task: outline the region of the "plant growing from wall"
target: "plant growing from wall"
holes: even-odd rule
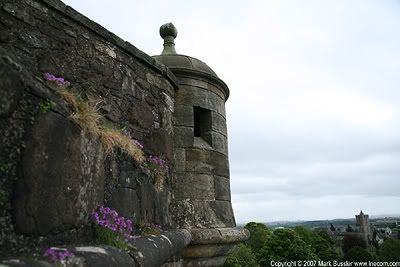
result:
[[[152,155],[150,155],[147,159],[145,163],[145,167],[149,170],[150,170],[152,176],[154,180],[154,184],[157,191],[161,191],[163,189],[165,177],[168,173],[168,165],[166,161],[160,157]]]
[[[159,156],[151,155],[146,159],[143,150],[143,144],[134,138],[132,137],[132,133],[126,129],[121,130],[114,126],[109,126],[102,122],[102,116],[99,114],[97,106],[100,101],[93,101],[93,99],[85,100],[79,95],[73,92],[69,87],[71,84],[63,78],[49,73],[45,73],[44,76],[45,80],[55,89],[57,93],[61,95],[66,103],[70,106],[73,112],[71,118],[79,128],[95,136],[98,136],[104,148],[106,153],[113,153],[117,148],[132,157],[135,161],[140,163],[144,167],[150,170],[154,183],[155,189],[160,192],[163,189],[165,177],[168,173],[168,165],[166,161]],[[47,104],[44,109],[47,109]]]
[[[128,240],[136,237],[132,235],[134,229],[133,226],[133,222],[130,220],[118,215],[116,211],[108,207],[101,206],[95,211],[93,215],[95,224],[95,231],[96,241],[102,244],[110,245],[122,249],[128,249],[129,245]]]
[[[56,106],[56,103],[50,100],[44,100],[46,101],[42,101],[39,105],[39,111],[43,113],[49,112],[48,111]]]
[[[80,96],[68,89],[70,83],[61,77],[57,77],[49,73],[45,73],[44,76],[45,80],[49,82],[70,106],[73,111],[71,118],[80,128],[95,136],[98,136],[107,153],[112,153],[116,147],[117,148],[131,156],[135,160],[140,163],[144,161],[145,157],[141,147],[137,141],[133,141],[130,137],[123,134],[121,130],[119,130],[115,127],[109,127],[100,121],[102,117],[98,111],[97,104],[90,104],[94,101],[86,101]]]
[[[137,229],[138,234],[146,236],[151,235],[160,235],[162,230],[162,226],[156,223],[142,223],[140,222],[135,225],[136,231]]]

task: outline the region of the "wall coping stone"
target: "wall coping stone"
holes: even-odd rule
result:
[[[250,237],[250,233],[247,229],[240,227],[236,227],[232,228],[221,228],[199,229],[201,228],[194,229],[190,229],[191,234],[192,236],[192,240],[191,245],[204,244],[218,244],[237,243],[245,241]]]
[[[58,246],[55,248],[66,248],[76,256],[83,259],[85,266],[93,267],[102,266],[118,266],[122,267],[141,266],[160,266],[168,261],[172,257],[180,253],[191,241],[191,235],[189,231],[185,229],[176,229],[178,230],[164,231],[158,236],[142,236],[130,242],[135,247],[135,251],[127,252],[110,246],[98,245]],[[26,257],[17,257],[19,256],[0,259],[0,266],[31,266],[44,267],[53,266],[48,261],[32,259],[26,259]]]

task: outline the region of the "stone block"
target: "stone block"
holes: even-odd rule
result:
[[[118,162],[114,161],[112,163],[111,172],[114,178],[118,180],[119,187],[136,189],[140,181],[144,179],[146,175],[143,173],[140,167],[136,166],[135,162],[131,160],[130,156],[124,155],[120,155],[124,158]]]
[[[210,202],[210,206],[218,220],[222,222],[224,222],[223,223],[225,227],[235,227],[236,225],[234,217],[233,210],[231,204],[231,202],[227,201],[223,201],[218,200]]]
[[[176,102],[178,105],[195,106],[201,107],[210,110],[214,111],[220,114],[221,116],[226,117],[225,110],[225,101],[214,93],[207,90],[195,87],[185,86],[181,86],[181,89],[177,91],[175,96],[176,98]]]
[[[225,136],[227,136],[227,132],[226,119],[218,113],[214,112],[211,112],[212,128],[212,130],[220,133],[224,135]]]
[[[235,227],[233,228],[220,228],[218,229],[221,235],[221,242],[224,243],[233,243],[242,242],[246,240],[250,237],[250,232],[246,229],[242,227]]]
[[[177,126],[185,126],[192,127],[194,126],[193,115],[193,108],[192,106],[188,106],[178,105],[175,107],[174,118],[174,125]]]
[[[190,245],[189,247],[185,248],[182,254],[183,258],[203,258],[201,259],[220,256],[227,256],[232,249],[235,245],[236,244],[206,244],[202,245]]]
[[[147,135],[143,137],[144,148],[147,154],[148,153],[154,155],[162,156],[166,158],[169,162],[173,162],[173,151],[174,145],[173,140],[172,133],[167,132],[164,128],[162,128],[154,130]]]
[[[219,176],[215,176],[214,178],[215,198],[217,200],[223,200],[230,201],[231,199],[230,182],[228,178]]]
[[[128,113],[128,118],[129,122],[133,124],[143,128],[149,129],[153,126],[154,117],[152,112],[152,108],[144,101],[139,103],[135,103],[129,108]]]
[[[204,80],[196,79],[192,78],[188,78],[180,77],[179,80],[179,82],[181,86],[185,85],[188,86],[197,87],[208,90],[216,94],[222,99],[226,98],[225,97],[224,92],[216,86]]]
[[[213,165],[214,166],[213,173],[215,175],[227,177],[229,177],[229,164],[228,157],[225,155],[218,152],[210,151],[209,150],[210,156],[210,161]]]
[[[246,240],[251,236],[248,230],[242,227],[236,227],[232,228],[228,226],[227,228],[199,229],[191,229],[190,231],[192,235],[192,240],[191,244],[195,245],[204,244],[217,244],[236,243],[241,242]]]
[[[88,222],[92,212],[103,200],[104,190],[104,154],[98,139],[85,134],[70,120],[52,111],[38,116],[31,130],[26,133],[27,138],[26,147],[22,156],[20,176],[17,181],[14,194],[15,218],[18,230],[24,233],[44,235],[52,231],[80,226]]]
[[[194,135],[193,128],[189,127],[175,127],[174,130],[174,141],[175,147],[191,147],[193,144],[194,139]]]
[[[18,74],[18,72],[9,65],[10,64],[16,65],[12,60],[8,59],[8,65],[2,59],[0,62],[0,117],[7,117],[13,112],[21,98],[24,87],[22,82]]]
[[[218,228],[233,227],[235,224],[232,210],[231,203],[227,201],[210,201],[187,199],[182,199],[180,200],[175,200],[172,204],[172,209],[173,211],[172,216],[173,222],[175,227],[184,228]]]
[[[227,138],[223,135],[217,132],[212,132],[214,131],[210,132],[209,133],[211,137],[212,148],[217,151],[225,155],[228,155],[228,151]]]
[[[190,173],[177,173],[176,176],[175,191],[175,195],[176,199],[192,199],[213,200],[215,199],[214,192],[214,180],[213,176],[209,175]]]
[[[180,172],[185,171],[186,163],[186,150],[183,148],[175,148],[174,153],[174,161],[175,171]]]
[[[212,174],[213,173],[213,169],[215,168],[210,160],[210,155],[208,150],[202,149],[192,148],[190,149],[186,149],[186,171],[200,173],[208,174]]]
[[[113,192],[111,197],[111,201],[110,205],[117,211],[119,215],[126,217],[130,217],[131,218],[140,214],[139,198],[138,197],[136,190],[135,190],[128,188],[116,188]]]
[[[200,258],[190,258],[184,259],[184,266],[195,266],[208,267],[223,266],[226,260],[226,256],[216,256],[218,257]]]

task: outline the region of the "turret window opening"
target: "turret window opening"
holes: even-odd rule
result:
[[[212,121],[211,120],[211,111],[200,107],[194,106],[193,108],[194,128],[194,137],[199,137],[201,138],[211,145],[211,135],[210,137]]]

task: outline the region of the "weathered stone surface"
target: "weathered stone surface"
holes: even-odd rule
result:
[[[138,197],[136,190],[129,188],[116,188],[112,194],[111,201],[111,207],[112,207],[122,216],[132,218],[140,214],[139,198]]]
[[[231,177],[229,175],[229,164],[227,156],[217,152],[211,151],[210,152],[210,162],[213,162],[215,167],[213,171],[214,176],[215,175],[227,177]]]
[[[185,85],[197,87],[204,89],[206,89],[216,94],[223,99],[225,98],[224,92],[216,86],[209,82],[208,82],[204,79],[200,79],[183,77],[179,77],[179,84],[181,85]]]
[[[21,79],[18,74],[17,70],[10,65],[10,60],[8,60],[9,64],[5,63],[6,59],[1,58],[0,61],[0,117],[5,117],[9,116],[12,111],[14,110],[20,99],[22,95],[22,92],[24,88]]]
[[[118,186],[122,188],[129,188],[136,189],[141,180],[147,178],[145,172],[144,174],[137,164],[134,161],[127,157],[127,159],[126,160],[122,160],[119,162],[114,161],[113,164],[112,169],[109,171],[113,174],[113,179],[118,180]]]
[[[191,244],[197,245],[198,244],[218,244],[235,243],[240,242],[249,238],[250,234],[248,230],[244,228],[240,227],[236,227],[232,228],[224,228],[202,229],[191,229],[190,231],[192,235],[192,240]]]
[[[225,110],[225,101],[217,95],[207,90],[199,88],[186,86],[181,86],[180,90],[176,91],[175,99],[176,103],[180,105],[193,106],[197,106],[217,112],[225,118],[226,117]]]
[[[154,115],[153,114],[152,109],[148,104],[144,102],[145,103],[135,103],[130,107],[129,108],[128,115],[128,119],[132,124],[136,124],[148,129],[152,127],[154,119]]]
[[[174,153],[174,161],[175,169],[177,172],[181,172],[185,170],[186,162],[186,150],[183,148],[175,148]]]
[[[250,233],[247,229],[240,227],[235,227],[233,228],[220,228],[218,229],[222,238],[221,237],[221,242],[224,243],[232,243],[243,242],[241,241],[246,240],[250,237]]]
[[[218,132],[222,134],[226,137],[227,135],[227,129],[226,122],[225,118],[218,113],[214,112],[211,112],[212,128],[212,130]]]
[[[202,258],[191,258],[185,259],[185,261],[184,265],[188,267],[208,267],[223,266],[224,262],[225,264],[226,256],[216,256],[218,257]]]
[[[214,180],[212,175],[208,175],[192,173],[176,173],[175,193],[175,199],[194,199],[201,200],[199,199],[208,200],[214,200]]]
[[[27,143],[21,163],[21,171],[14,194],[15,216],[18,230],[25,233],[34,234],[46,234],[50,232],[80,225],[86,223],[93,209],[102,202],[104,184],[103,153],[98,141],[82,132],[69,120],[53,112],[39,115],[32,129],[27,135]]]
[[[223,244],[212,244],[196,245],[192,245],[188,247],[183,251],[182,256],[186,258],[205,258],[221,256],[228,255],[235,245],[233,244],[225,244],[221,243]]]
[[[221,201],[218,200],[210,202],[211,209],[215,212],[214,213],[218,218],[218,219],[224,223],[225,227],[235,227],[236,225],[232,208],[231,203],[228,201]]]
[[[173,144],[172,139],[173,141],[172,133],[170,133],[166,130],[163,128],[159,128],[161,129],[154,130],[144,137],[143,140],[146,152],[152,155],[156,155],[164,157],[168,162],[172,162],[173,160]]]
[[[207,150],[203,149],[199,149],[189,148],[191,149],[186,149],[186,171],[191,172],[210,174],[212,174],[215,167],[213,163],[212,161],[211,163],[210,152]]]
[[[186,148],[186,171],[192,172],[203,173],[209,173],[220,176],[229,177],[229,164],[227,156],[218,152],[210,150],[195,148]]]
[[[135,239],[132,243],[137,250],[132,254],[135,258],[136,262],[142,264],[139,266],[160,266],[173,256],[179,253],[190,243],[191,239],[191,235],[189,231],[184,229],[163,232],[160,236],[146,236]]]
[[[230,186],[230,182],[228,178],[219,176],[214,176],[214,181],[215,195],[215,199],[217,200],[221,200],[230,201],[231,199]]]
[[[177,200],[173,203],[171,209],[175,211],[172,215],[174,223],[179,227],[184,228],[217,228],[234,227],[235,225],[231,203],[227,201],[212,201],[196,200],[185,199],[181,200]]]
[[[193,128],[189,127],[175,127],[174,137],[174,141],[175,147],[189,147],[193,145],[193,141],[194,137]]]
[[[209,133],[211,137],[211,143],[214,150],[226,155],[228,155],[228,149],[227,138],[223,135],[217,132],[209,132]]]
[[[193,108],[192,106],[188,106],[178,105],[175,107],[174,118],[174,125],[177,126],[185,126],[192,127],[194,126],[193,115]]]

